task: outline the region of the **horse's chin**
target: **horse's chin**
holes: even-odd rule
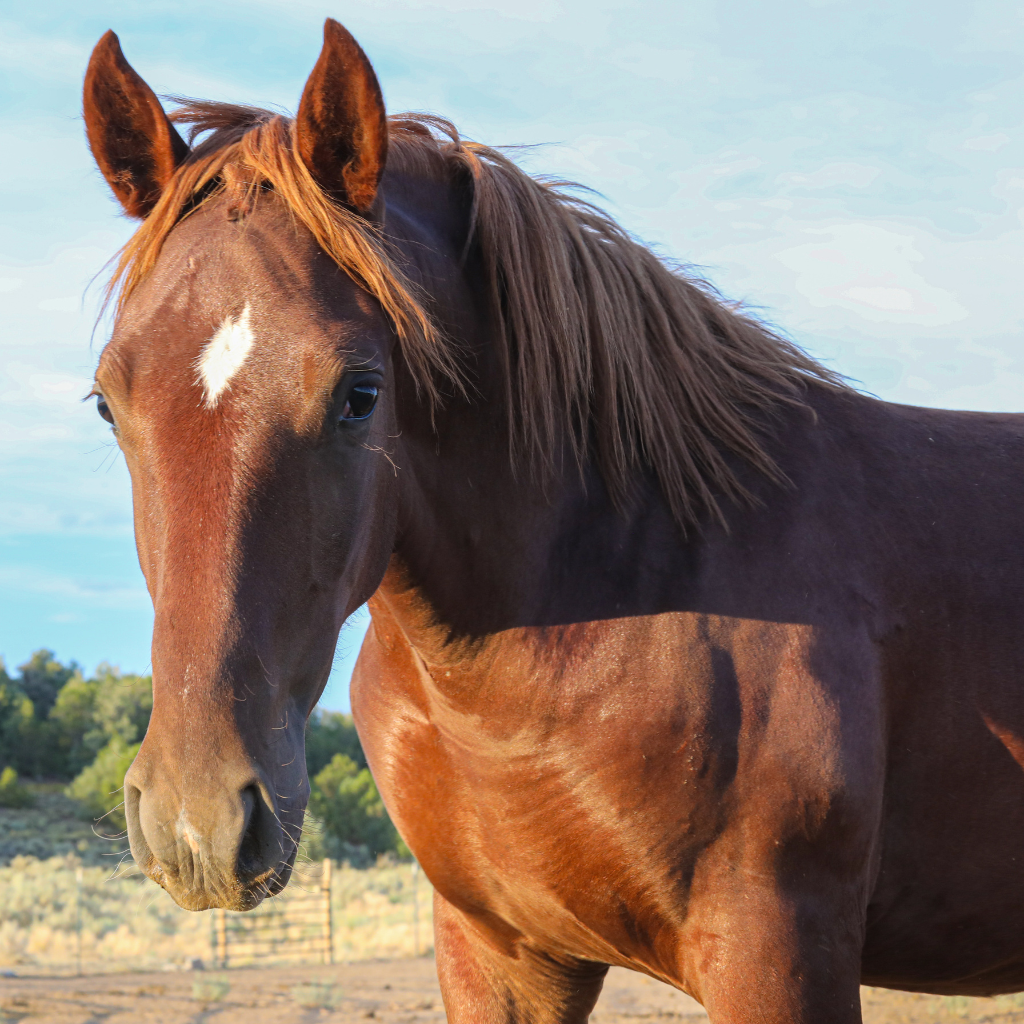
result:
[[[277,896],[286,888],[293,870],[297,846],[293,846],[289,856],[279,864],[275,870],[268,871],[248,881],[235,880],[229,883],[208,888],[182,887],[171,884],[159,867],[147,874],[166,891],[182,909],[198,912],[214,909],[219,909],[243,912],[255,909],[267,898]]]

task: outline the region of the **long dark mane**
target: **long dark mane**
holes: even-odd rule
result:
[[[840,379],[788,341],[726,301],[705,282],[665,263],[595,206],[579,197],[573,183],[530,177],[501,151],[462,139],[451,123],[431,115],[402,114],[389,118],[389,167],[408,173],[433,176],[472,189],[471,255],[483,261],[497,333],[493,340],[502,363],[512,456],[546,470],[559,437],[570,436],[578,463],[595,456],[614,499],[625,503],[632,474],[645,463],[655,471],[675,517],[685,528],[705,512],[720,515],[718,497],[741,499],[747,495],[728,462],[732,452],[774,479],[779,476],[759,433],[767,412],[780,403],[798,403],[807,386],[841,387]],[[430,402],[439,402],[444,377],[460,385],[456,344],[437,328],[381,229],[337,204],[316,184],[296,154],[290,118],[255,107],[184,100],[171,119],[191,126],[190,143],[201,137],[152,212],[121,253],[110,286],[121,305],[154,265],[165,238],[178,222],[210,198],[228,193],[236,203],[252,206],[271,187],[341,267],[375,296],[394,325],[407,366]]]

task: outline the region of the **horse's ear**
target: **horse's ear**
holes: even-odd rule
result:
[[[155,94],[124,58],[116,34],[108,30],[97,44],[91,56],[84,83],[84,116],[89,144],[99,168],[128,215],[144,219],[153,208],[177,167],[189,152],[189,148],[169,120]]]
[[[304,89],[295,123],[297,153],[313,176],[322,187],[359,213],[367,214],[373,205],[386,160],[388,141],[385,107],[379,84],[368,58],[350,33],[334,19],[327,19],[324,28],[324,46]]]

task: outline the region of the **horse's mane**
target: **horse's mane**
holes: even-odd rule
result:
[[[503,368],[511,455],[548,470],[560,437],[568,435],[580,466],[593,453],[616,503],[626,504],[632,472],[645,463],[654,470],[673,513],[684,528],[706,511],[722,518],[717,497],[748,498],[728,459],[732,452],[777,481],[781,475],[761,443],[762,423],[780,403],[798,404],[807,385],[842,387],[841,378],[723,298],[706,282],[665,263],[592,204],[573,194],[573,183],[531,177],[500,151],[462,139],[452,123],[432,115],[402,114],[389,118],[389,169],[441,179],[472,192],[471,232],[466,253],[482,259],[496,331],[493,341]],[[264,189],[273,189],[339,265],[376,297],[394,325],[408,369],[431,403],[439,402],[444,378],[461,387],[458,352],[425,309],[427,300],[402,272],[400,256],[377,226],[337,204],[316,184],[295,152],[291,119],[260,108],[182,99],[171,120],[191,125],[190,143],[209,131],[177,171],[155,208],[121,252],[109,288],[121,306],[154,265],[171,229],[208,199],[227,193],[233,205],[251,207]]]

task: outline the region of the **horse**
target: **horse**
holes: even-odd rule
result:
[[[124,784],[132,856],[182,907],[248,909],[287,885],[307,797],[302,728],[325,685],[343,621],[367,600],[372,618],[351,683],[353,717],[391,818],[435,887],[435,957],[448,1019],[457,1024],[574,1024],[588,1019],[610,964],[640,971],[695,996],[715,1024],[855,1024],[861,983],[935,993],[986,995],[1024,988],[1024,418],[893,405],[863,394],[691,272],[664,262],[566,183],[527,176],[504,152],[468,141],[437,115],[388,115],[371,63],[348,31],[332,20],[294,118],[251,107],[190,100],[169,115],[108,32],[94,49],[85,80],[85,126],[98,167],[126,214],[142,221],[112,271],[113,330],[94,377],[98,412],[110,423],[131,472],[137,550],[154,606],[152,722]]]

